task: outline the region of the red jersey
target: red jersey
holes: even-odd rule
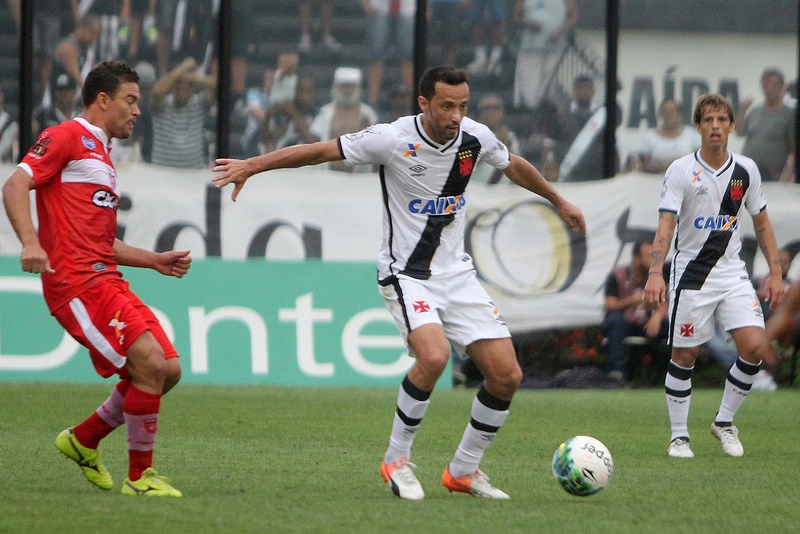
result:
[[[29,174],[35,182],[39,241],[48,255],[54,274],[42,273],[43,293],[50,310],[55,310],[106,276],[120,277],[113,248],[116,232],[116,219],[119,195],[115,169],[110,158],[110,142],[103,130],[78,117],[45,130],[18,166]]]

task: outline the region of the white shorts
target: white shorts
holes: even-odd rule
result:
[[[492,300],[478,281],[474,271],[468,271],[445,279],[420,280],[401,275],[381,282],[380,291],[386,306],[393,317],[406,343],[409,332],[425,324],[435,323],[443,326],[446,337],[460,357],[466,357],[466,347],[473,342],[482,339],[494,339],[511,337],[508,328]],[[409,346],[409,355],[415,357]]]
[[[752,326],[763,328],[765,324],[761,304],[750,281],[746,279],[740,281],[735,287],[722,291],[681,289],[670,294],[669,314],[670,320],[670,344],[675,347],[693,347],[701,345],[713,337],[715,329],[715,318],[725,332],[738,328]]]

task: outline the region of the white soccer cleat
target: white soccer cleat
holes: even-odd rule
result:
[[[668,456],[676,458],[693,458],[694,455],[690,447],[689,438],[679,437],[672,440],[668,449]]]
[[[424,492],[413,471],[417,467],[406,458],[402,458],[390,464],[383,462],[381,466],[381,473],[385,482],[390,483],[392,491],[398,498],[409,500],[422,500],[424,497]]]
[[[457,478],[452,476],[448,466],[445,470],[442,476],[442,484],[451,492],[455,491],[470,494],[476,497],[499,499],[510,499],[509,495],[491,485],[489,477],[479,469],[472,474],[465,475]]]
[[[734,457],[739,457],[743,456],[744,450],[742,445],[738,438],[738,431],[737,427],[732,425],[728,426],[719,426],[715,423],[712,423],[711,428],[711,433],[720,440],[723,451],[727,454]]]

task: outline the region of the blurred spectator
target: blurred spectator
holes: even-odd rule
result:
[[[470,25],[470,33],[474,47],[474,59],[467,67],[468,73],[476,75],[483,75],[498,76],[502,74],[502,58],[506,35],[506,24],[508,17],[508,0],[470,0],[467,15],[467,20]]]
[[[98,40],[97,63],[107,60],[117,60],[120,56],[120,41],[119,37],[120,21],[123,8],[123,3],[127,13],[130,0],[79,0],[79,13],[82,20],[90,13],[96,15],[100,21],[101,29]]]
[[[548,157],[546,178],[553,180],[556,175],[559,182],[570,182],[604,179],[604,143],[602,133],[605,127],[606,115],[605,106],[593,107],[595,93],[594,82],[590,76],[581,74],[574,79],[573,90],[573,99],[568,110],[561,114],[554,135],[555,147]],[[616,116],[621,122],[621,109]],[[617,154],[616,168],[620,167]]]
[[[152,161],[153,141],[153,125],[152,96],[153,88],[157,78],[155,66],[151,63],[144,61],[139,61],[134,67],[139,75],[140,97],[139,105],[141,114],[137,119],[132,136],[135,140],[139,147],[141,159],[148,163]]]
[[[9,112],[4,109],[5,101],[4,91],[1,83],[0,86],[0,161],[16,163],[19,149],[19,142],[18,138],[19,130],[19,126]]]
[[[311,143],[316,141],[317,137],[310,132],[310,127],[318,112],[316,101],[316,87],[313,77],[305,76],[298,79],[294,99],[290,101],[280,101],[271,103],[267,111],[261,132],[261,153],[267,152],[288,146]]]
[[[156,51],[158,76],[163,76],[185,58],[194,58],[198,65],[200,72],[207,73],[211,64],[217,32],[218,0],[161,0],[157,0],[156,7],[157,15],[158,39]]]
[[[55,53],[54,74],[57,76],[64,72],[71,77],[78,87],[82,88],[85,77],[88,73],[97,63],[97,41],[99,37],[101,28],[100,18],[93,14],[89,14],[78,23],[72,33],[61,39],[56,47]]]
[[[320,15],[321,32],[322,42],[330,52],[339,52],[341,49],[341,44],[332,36],[333,6],[333,0],[318,0],[314,3],[310,0],[300,0],[298,7],[301,37],[298,46],[298,50],[302,53],[306,53],[310,52],[312,44],[311,31],[311,19],[312,3],[316,4]]]
[[[552,101],[546,98],[541,100],[532,116],[530,132],[522,148],[525,158],[544,174],[547,170],[546,160],[553,152],[555,145],[554,138],[558,130],[559,111],[557,105]],[[554,173],[550,172],[551,176],[545,175],[548,180],[554,180],[558,179],[557,168]]]
[[[145,48],[154,45],[157,39],[157,30],[155,30],[155,8],[156,0],[126,0],[121,17],[123,25],[120,42],[126,47],[126,59],[129,64],[135,64],[141,59],[145,59]],[[146,59],[153,59],[148,55]]]
[[[567,45],[567,36],[578,20],[578,11],[574,0],[515,0],[511,21],[513,25],[520,29],[520,34],[514,82],[514,106],[535,109],[543,97],[560,58]]]
[[[39,134],[45,129],[54,126],[77,116],[78,112],[75,106],[76,88],[76,84],[66,73],[62,73],[55,79],[53,93],[52,104],[47,106],[39,106],[34,112],[32,119],[32,128],[33,138],[38,138]]]
[[[797,80],[795,79],[787,84],[786,87],[783,98],[784,105],[792,109],[797,109]]]
[[[325,141],[337,138],[342,135],[357,132],[377,122],[378,118],[376,111],[369,105],[362,102],[361,93],[362,74],[360,69],[351,67],[339,67],[335,70],[331,93],[332,101],[322,107],[310,127],[311,133],[320,141]],[[352,167],[343,161],[330,163],[331,169],[347,172],[366,172],[370,170]]]
[[[601,327],[606,340],[607,366],[606,370],[610,378],[617,380],[626,380],[628,376],[628,364],[625,349],[625,338],[630,336],[645,337],[653,340],[666,339],[668,331],[667,304],[662,302],[657,310],[653,310],[645,305],[644,292],[651,260],[652,244],[646,241],[637,241],[633,246],[631,265],[616,266],[606,279],[605,288],[604,316]]]
[[[786,348],[791,355],[795,350],[795,344],[800,333],[800,281],[795,281],[784,294],[784,300],[781,305],[767,322],[766,327],[767,339],[770,344],[770,356],[773,361],[768,363],[772,366],[777,365],[778,361],[775,352],[782,353]],[[790,383],[794,382],[794,374],[790,378]],[[774,342],[776,346],[772,347]]]
[[[382,110],[379,116],[379,122],[388,123],[392,122],[400,117],[413,114],[413,108],[412,101],[413,95],[410,88],[404,84],[398,84],[388,91],[388,104],[386,108]]]
[[[290,102],[294,99],[298,80],[298,76],[297,72],[299,64],[299,55],[296,53],[283,53],[279,55],[269,96],[270,103]]]
[[[245,97],[245,101],[247,120],[240,142],[241,144],[241,150],[237,157],[242,157],[246,158],[262,153],[259,149],[259,140],[260,132],[267,117],[267,111],[270,101],[269,97],[275,77],[275,70],[269,68],[264,71],[262,78],[262,85],[259,87],[253,87],[247,90]]]
[[[209,160],[205,126],[205,118],[210,106],[215,100],[215,78],[208,76],[197,75],[197,62],[190,56],[174,69],[155,83],[152,93],[153,135],[152,164],[184,168],[207,168]]]
[[[429,0],[428,29],[428,36],[429,44],[440,47],[441,53],[439,64],[448,65],[456,65],[460,44],[463,38],[462,23],[464,16],[463,11],[471,0]]]
[[[514,154],[520,154],[520,144],[516,135],[505,123],[505,106],[503,101],[498,95],[491,93],[480,98],[478,102],[478,121],[489,127],[498,139]],[[479,159],[474,168],[470,181],[472,183],[496,184],[501,182],[510,183],[504,176],[502,171],[493,167]]]
[[[42,106],[47,107],[51,105],[51,90],[50,86],[56,47],[66,29],[64,24],[65,20],[75,22],[79,19],[77,5],[78,0],[41,0],[36,2],[33,15],[33,51],[35,59],[35,68],[37,72],[39,85],[36,94]],[[17,36],[20,37],[21,4],[19,0],[8,0],[8,5],[16,24]],[[69,26],[70,31],[73,26]]]
[[[416,0],[360,0],[368,21],[366,36],[366,43],[368,64],[367,87],[367,102],[374,107],[379,105],[385,64],[390,52],[390,48],[394,47],[400,63],[402,83],[409,87],[413,85],[413,61]]]
[[[668,98],[661,102],[659,109],[660,123],[656,128],[648,130],[643,136],[641,150],[639,156],[641,161],[639,167],[642,172],[663,174],[673,161],[700,148],[700,135],[694,127],[684,124],[682,120],[683,116],[681,107],[673,98]]]
[[[742,154],[754,160],[761,174],[763,182],[785,181],[794,182],[794,110],[786,106],[784,102],[785,87],[783,74],[779,69],[771,67],[764,70],[761,76],[761,86],[765,99],[763,104],[752,108],[753,98],[748,98],[742,101],[737,118],[736,134],[745,138]]]

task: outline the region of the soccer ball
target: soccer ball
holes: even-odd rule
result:
[[[586,496],[594,494],[607,486],[613,473],[613,460],[607,447],[601,441],[589,436],[576,436],[561,444],[555,452],[552,462],[552,471],[555,478],[564,490],[573,495],[580,496]]]

